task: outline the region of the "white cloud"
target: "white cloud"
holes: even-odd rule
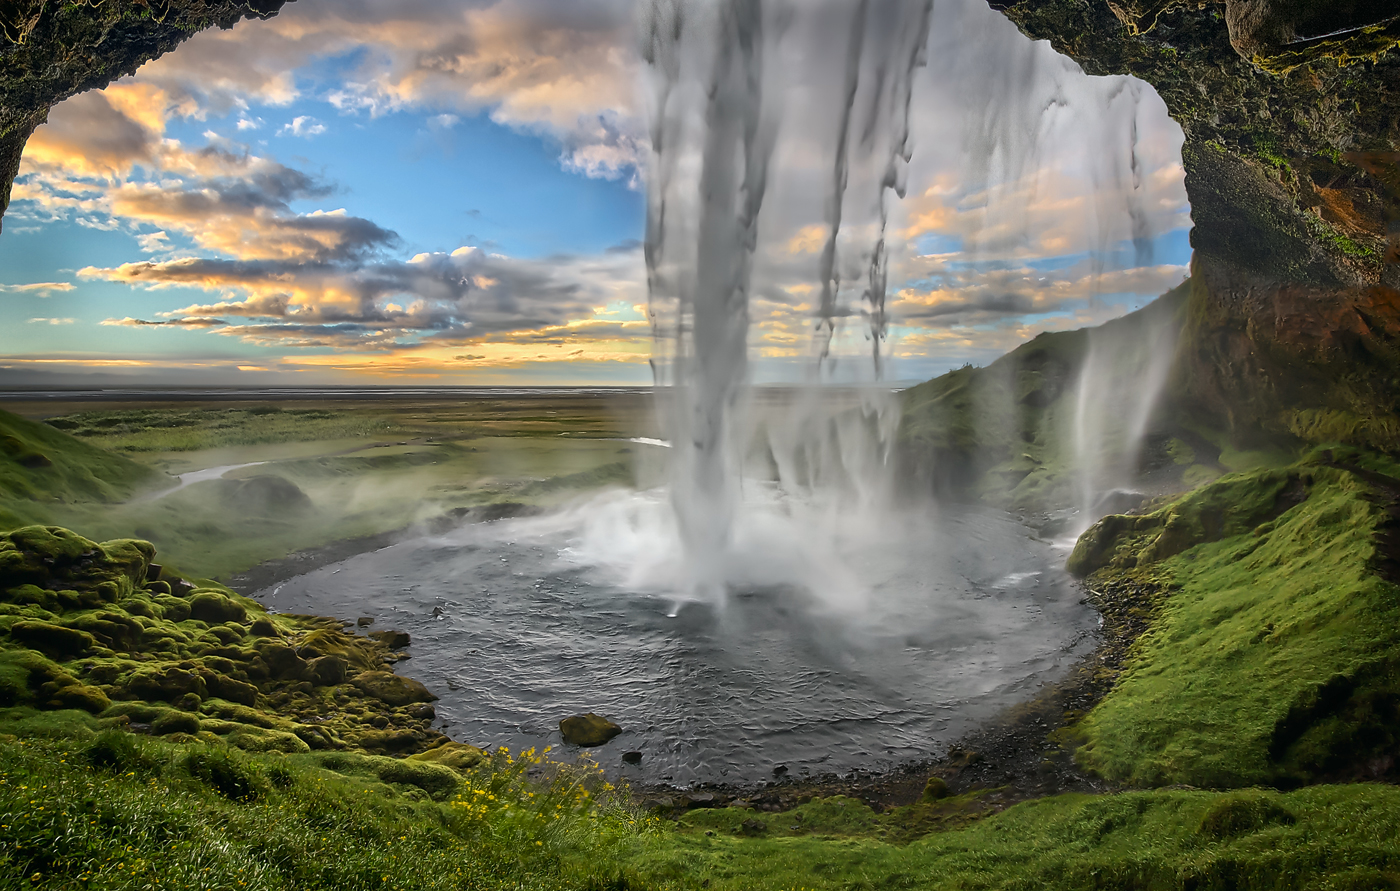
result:
[[[68,292],[75,289],[75,285],[65,282],[38,282],[34,283],[0,285],[0,292],[19,293],[33,293],[43,297],[48,297],[57,292]]]
[[[29,323],[33,324],[66,325],[74,324],[77,320],[73,318],[48,318],[39,317],[29,319]]]
[[[303,115],[295,117],[292,122],[284,126],[278,131],[278,135],[284,135],[289,134],[296,137],[309,138],[326,132],[327,127],[315,118],[308,115]]]

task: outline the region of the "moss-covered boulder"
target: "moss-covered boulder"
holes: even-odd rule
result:
[[[46,622],[21,620],[9,625],[10,638],[21,645],[38,651],[56,659],[65,660],[86,655],[97,645],[94,636],[84,631]]]
[[[190,618],[208,623],[247,622],[247,611],[245,607],[223,592],[207,590],[196,590],[189,598]]]
[[[410,704],[431,702],[437,699],[421,682],[400,676],[388,671],[367,671],[357,674],[351,681],[354,686],[366,695],[392,706],[405,706]]]
[[[590,712],[583,715],[570,716],[560,721],[559,728],[565,742],[571,745],[586,747],[592,747],[604,745],[622,732],[622,728],[611,720]]]

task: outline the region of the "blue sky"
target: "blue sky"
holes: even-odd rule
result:
[[[85,94],[58,106],[30,143],[0,240],[0,335],[6,379],[170,383],[646,383],[651,344],[641,252],[648,159],[629,4],[620,0],[483,0],[479,2],[297,0],[274,19],[203,34],[100,93]],[[1042,330],[1093,324],[1143,304],[1183,279],[1189,254],[1179,132],[1152,91],[1090,78],[973,2],[945,4],[934,24],[931,64],[916,84],[909,194],[891,213],[891,377],[916,380],[968,362],[983,363]],[[823,223],[819,191],[823,122],[819,108],[786,122],[778,156],[819,161],[780,165],[757,262],[763,297],[750,309],[756,377],[800,379],[810,358],[811,296]],[[1039,73],[1003,104],[1039,133],[1030,152],[1010,138],[979,155],[976,88],[956,82],[972,58],[993,73],[1012,56],[1030,61]],[[1126,235],[1147,226],[1152,258],[1142,262]],[[858,324],[837,337],[838,348],[862,352]],[[1067,99],[1058,119],[1039,112],[1048,94]],[[1127,149],[1115,142],[1131,120],[1142,137]]]

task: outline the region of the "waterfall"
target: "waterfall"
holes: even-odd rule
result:
[[[752,395],[748,359],[751,296],[755,287],[755,259],[764,233],[761,218],[775,145],[787,108],[808,103],[807,127],[830,128],[814,141],[825,148],[824,241],[815,272],[820,297],[812,311],[811,386],[802,397],[763,418],[763,440],[774,481],[786,494],[832,495],[827,508],[847,495],[867,501],[887,460],[898,408],[888,393],[830,394],[818,388],[831,366],[831,344],[845,318],[861,318],[870,344],[871,379],[879,380],[885,326],[887,193],[903,196],[905,167],[910,157],[909,114],[914,70],[923,63],[932,0],[836,0],[787,4],[778,0],[646,0],[639,28],[648,73],[651,150],[645,247],[657,382],[666,394],[664,409],[673,444],[670,491],[690,594],[721,603],[734,532],[744,501],[744,469],[755,426],[747,417]],[[829,81],[832,57],[841,59],[835,92],[821,92]]]

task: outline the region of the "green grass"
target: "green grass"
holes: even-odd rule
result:
[[[294,757],[250,755],[218,745],[142,740],[118,730],[95,735],[0,740],[0,888],[95,889],[336,889],[599,889],[613,886],[619,851],[656,828],[606,788],[595,771],[555,768],[552,778],[526,782],[525,770],[540,768],[536,760],[498,758],[465,775],[452,774],[457,788],[437,802],[411,784],[392,785],[335,772]]]
[[[1325,454],[1286,469],[1229,475],[1145,517],[1109,517],[1082,539],[1070,565],[1111,574],[1134,571],[1154,578],[1164,591],[1159,615],[1139,641],[1118,684],[1078,728],[1085,742],[1077,757],[1086,766],[1114,780],[1140,785],[1188,784],[1211,787],[1299,783],[1332,771],[1343,771],[1392,751],[1400,735],[1400,591],[1375,572],[1376,533],[1388,517],[1372,486],[1352,472],[1326,465]]]
[[[250,408],[168,408],[92,411],[49,419],[48,425],[106,450],[134,453],[195,451],[238,446],[262,445],[313,440],[340,440],[364,438],[389,438],[409,432],[395,419],[370,412],[346,412],[315,408],[285,409],[278,406],[258,406]]]
[[[1393,888],[1400,884],[1400,790],[1383,786],[1356,785],[1312,788],[1288,794],[1249,790],[1225,794],[1194,791],[1143,792],[1101,796],[1065,795],[1024,803],[962,830],[935,833],[906,845],[893,845],[875,838],[827,832],[819,822],[808,829],[791,829],[795,813],[771,816],[723,810],[687,818],[678,834],[651,838],[625,862],[629,872],[645,882],[722,891],[898,889],[1198,889]],[[774,828],[742,828],[745,819]]]
[[[0,420],[27,437],[13,460],[0,460],[0,529],[40,524],[76,527],[99,539],[135,535],[154,542],[169,560],[202,577],[226,579],[261,562],[334,541],[378,534],[433,521],[454,510],[506,501],[548,505],[605,485],[631,485],[632,446],[615,440],[649,431],[650,403],[619,397],[612,400],[564,395],[514,401],[472,400],[453,402],[259,406],[179,404],[88,410],[82,404],[57,407],[63,413],[43,423],[3,414]],[[153,497],[175,482],[113,450],[125,451],[147,465],[177,473],[217,466],[264,462],[217,481],[201,482],[169,495]],[[239,497],[239,478],[275,476],[294,484],[305,497],[278,503]],[[22,461],[41,447],[53,466],[28,466]]]
[[[925,804],[880,814],[851,799],[819,799],[778,815],[731,808],[687,812],[674,824],[638,813],[591,769],[553,766],[528,752],[513,758],[501,752],[469,771],[448,771],[449,786],[361,769],[362,755],[251,755],[216,744],[145,739],[119,731],[87,729],[93,719],[50,712],[21,726],[27,737],[0,736],[0,888],[209,889],[516,889],[773,891],[879,889],[1292,889],[1400,888],[1400,790],[1382,785],[1317,786],[1289,793],[1252,789],[1226,793],[1172,789],[1098,796],[1065,795],[1028,802],[964,826],[907,837],[899,832]],[[0,713],[7,729],[22,729],[10,714]]]
[[[0,410],[0,517],[9,502],[27,501],[71,503],[79,501],[109,503],[125,500],[144,488],[159,485],[161,476],[147,467],[66,435],[49,426]]]
[[[905,473],[943,493],[977,497],[989,503],[1019,509],[1043,510],[1076,502],[1076,458],[1072,439],[1079,375],[1090,349],[1090,328],[1072,331],[1043,333],[984,368],[963,367],[909,389],[902,394],[903,412],[898,444]],[[1174,289],[1142,309],[1093,329],[1093,346],[1119,374],[1138,374],[1150,351],[1144,345],[1167,325],[1179,327],[1190,283]],[[1108,438],[1121,435],[1110,430]]]

